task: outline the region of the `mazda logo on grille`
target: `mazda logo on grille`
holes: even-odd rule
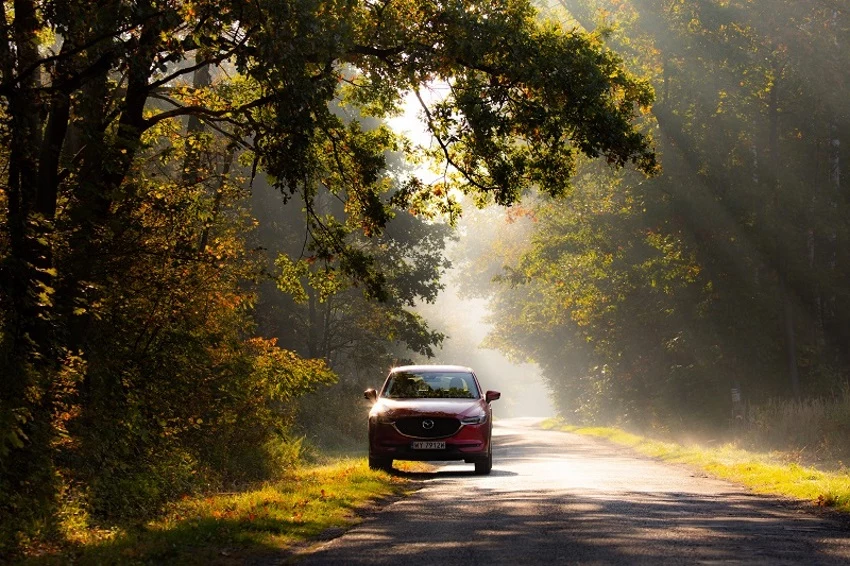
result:
[[[422,421],[422,428],[426,430],[432,430],[435,424],[433,420],[427,419]]]

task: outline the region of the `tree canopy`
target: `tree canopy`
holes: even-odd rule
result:
[[[372,298],[393,305],[396,324],[428,343],[438,339],[405,313],[405,304],[432,291],[399,280],[417,276],[415,268],[387,270],[394,257],[415,258],[415,248],[393,249],[392,238],[372,244],[396,215],[455,212],[455,189],[475,195],[481,203],[513,204],[532,187],[553,195],[567,194],[579,155],[602,157],[617,167],[630,163],[648,174],[657,169],[650,138],[635,129],[631,120],[652,101],[652,88],[628,72],[599,35],[540,22],[528,1],[483,2],[463,0],[137,0],[8,0],[0,24],[0,125],[3,182],[0,186],[0,509],[43,525],[41,511],[69,485],[82,486],[88,502],[97,513],[137,513],[204,478],[229,481],[276,467],[293,397],[334,379],[323,361],[307,359],[259,336],[255,319],[256,285],[273,271],[250,247],[256,221],[246,198],[252,179],[263,177],[305,211],[306,257],[326,267],[320,287],[340,276]],[[422,118],[436,143],[420,149],[380,124],[363,120],[393,115],[409,92],[422,101]],[[392,151],[411,159],[430,157],[445,164],[440,181],[426,184],[411,174],[391,174],[386,159]],[[434,83],[446,85],[447,96],[432,101],[422,93]],[[237,465],[253,458],[264,465]]]
[[[598,163],[584,163],[574,177],[575,189],[569,207],[543,202],[529,212],[535,220],[527,246],[506,268],[492,255],[504,284],[493,291],[495,328],[489,343],[515,355],[541,363],[565,415],[589,422],[605,421],[668,430],[703,428],[721,432],[749,403],[750,407],[776,397],[796,400],[840,396],[847,387],[848,296],[845,282],[850,265],[841,250],[848,235],[845,163],[850,111],[846,95],[847,36],[850,14],[836,2],[729,1],[725,2],[584,0],[561,3],[561,17],[590,29],[607,29],[609,45],[630,67],[650,79],[659,97],[648,120],[654,129],[665,172],[653,178],[599,169]]]

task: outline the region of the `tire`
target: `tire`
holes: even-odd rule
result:
[[[475,462],[475,475],[489,475],[492,469],[492,447],[488,452],[487,456]]]
[[[368,459],[369,468],[373,470],[381,470],[389,472],[392,468],[393,459],[378,457],[373,457],[370,455]]]

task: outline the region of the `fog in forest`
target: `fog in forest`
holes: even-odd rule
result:
[[[653,136],[662,169],[650,178],[595,161],[580,161],[569,194],[558,202],[532,196],[501,212],[479,211],[466,202],[456,241],[446,248],[455,265],[436,304],[420,307],[430,324],[452,336],[474,337],[480,351],[535,362],[534,367],[555,410],[572,422],[613,424],[664,435],[741,438],[765,448],[797,443],[819,446],[815,452],[828,459],[844,452],[847,444],[834,436],[821,437],[819,431],[832,430],[848,417],[850,295],[846,287],[848,226],[846,178],[850,129],[847,75],[850,32],[848,13],[834,2],[620,2],[565,0],[539,4],[545,16],[584,30],[605,29],[605,44],[623,57],[628,69],[647,79],[656,91],[652,113],[640,121],[640,128]],[[452,331],[460,314],[483,312],[484,327]],[[457,352],[456,338],[449,338],[441,355]],[[406,128],[422,144],[421,134]]]
[[[439,363],[468,365],[475,371],[483,388],[497,390],[502,393],[502,398],[493,406],[496,417],[517,417],[522,416],[547,417],[555,415],[555,409],[538,367],[532,363],[515,363],[509,360],[500,352],[483,347],[482,343],[491,327],[486,321],[487,313],[487,299],[464,297],[456,286],[450,283],[436,298],[435,303],[422,305],[417,309],[434,327],[443,329],[448,335],[440,349],[429,363]],[[449,281],[463,273],[453,270],[449,275]],[[456,243],[463,246],[463,238]]]
[[[611,426],[665,439],[697,438],[800,455],[798,460],[840,467],[850,460],[850,15],[847,0],[583,0],[407,2],[108,2],[48,2],[8,1],[0,61],[0,509],[28,510],[26,536],[0,528],[0,551],[77,515],[128,521],[189,493],[279,479],[309,453],[364,454],[369,405],[363,390],[380,387],[391,367],[412,363],[464,364],[476,370],[484,387],[501,391],[496,417],[556,415],[570,425]]]
[[[331,403],[341,411],[366,386],[378,386],[389,367],[402,363],[456,363],[474,367],[486,387],[503,391],[497,415],[558,415],[576,424],[609,424],[661,435],[743,439],[766,448],[792,443],[815,444],[826,458],[843,452],[842,441],[818,438],[818,430],[841,428],[833,419],[848,409],[850,295],[845,284],[850,268],[843,242],[848,239],[846,180],[850,127],[846,78],[848,14],[823,2],[681,3],[566,1],[546,3],[540,17],[560,21],[565,29],[604,30],[605,47],[622,57],[624,66],[654,88],[655,103],[635,120],[637,129],[652,139],[661,166],[649,176],[633,167],[617,168],[602,159],[577,158],[569,186],[555,199],[539,183],[508,206],[495,205],[492,197],[444,193],[461,205],[456,226],[449,226],[445,211],[432,216],[398,211],[380,236],[357,244],[375,254],[398,296],[384,304],[365,301],[356,285],[329,296],[308,288],[296,302],[271,290],[262,297],[261,325],[285,347],[329,361],[340,383],[309,398],[304,408]],[[390,153],[389,171],[398,180],[413,171],[424,185],[444,191],[457,171],[440,161],[444,148],[425,128],[432,109],[458,94],[442,81],[405,97],[401,114],[385,122],[436,161],[407,162]],[[280,263],[294,277],[317,277],[321,272],[299,234],[308,232],[288,205],[275,204],[273,193],[258,206],[260,217],[277,206],[287,221],[261,218],[259,233],[266,248],[293,258]],[[358,433],[357,417],[322,424],[321,437]],[[342,220],[343,206],[320,190],[311,205]],[[339,116],[360,119],[343,108]]]
[[[433,303],[421,302],[416,309],[432,328],[448,335],[432,359],[421,357],[420,362],[468,365],[474,369],[484,389],[498,389],[503,395],[494,409],[497,416],[523,416],[546,417],[556,415],[556,410],[537,364],[511,361],[495,348],[488,348],[483,344],[493,325],[487,322],[489,301],[498,284],[492,278],[509,258],[491,253],[485,242],[496,242],[499,228],[508,226],[509,211],[497,208],[485,211],[478,210],[472,202],[456,194],[462,204],[463,212],[452,232],[455,239],[447,244],[446,254],[452,266],[441,279],[445,286]],[[424,146],[431,146],[434,142],[422,123],[422,110],[414,95],[407,95],[400,115],[388,120],[388,124],[397,132]],[[443,99],[448,91],[447,85],[435,83],[425,93],[422,98],[432,103]],[[417,175],[427,182],[432,182],[440,176],[425,165],[416,169]],[[475,277],[472,272],[485,261],[486,253],[493,264],[484,277]],[[513,233],[510,237],[515,238],[520,245],[527,233]]]

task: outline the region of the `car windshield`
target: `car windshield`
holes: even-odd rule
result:
[[[467,372],[396,372],[391,374],[384,388],[383,396],[390,398],[479,398],[479,392],[472,374]]]

